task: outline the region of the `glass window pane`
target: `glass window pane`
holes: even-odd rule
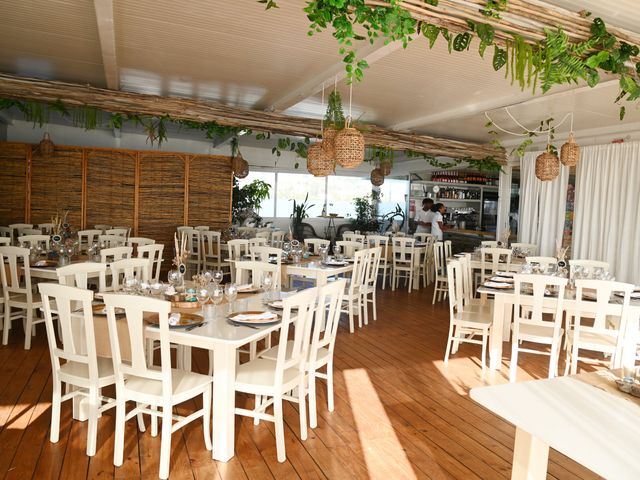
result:
[[[314,206],[308,209],[308,213],[309,217],[316,217],[321,214],[325,199],[325,177],[315,177],[309,174],[278,173],[277,190],[276,216],[281,217],[289,217],[292,212],[294,199],[298,202],[303,202],[308,192],[308,198],[307,203]]]
[[[240,188],[256,180],[260,180],[265,182],[271,186],[270,193],[270,197],[262,202],[260,209],[256,212],[262,217],[274,217],[275,191],[275,172],[257,171],[250,171],[246,178],[238,179],[238,182]]]
[[[400,204],[400,208],[404,211],[406,207],[406,197],[408,193],[408,188],[409,184],[408,180],[391,179],[386,178],[383,185],[379,188],[382,195],[380,201],[378,211],[381,216],[396,210],[396,205]]]
[[[328,176],[327,198],[328,204],[327,209],[327,213],[334,213],[346,217],[355,217],[355,207],[353,201],[354,198],[366,196],[371,194],[372,186],[369,178],[366,179],[354,177],[338,176]]]

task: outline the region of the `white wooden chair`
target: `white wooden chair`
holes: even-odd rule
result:
[[[345,240],[341,241],[336,241],[335,244],[338,247],[340,247],[342,254],[347,258],[353,258],[356,251],[358,251],[364,248],[363,244],[357,241],[352,241]]]
[[[40,235],[38,236],[43,235],[43,233],[41,229],[37,228],[22,228],[18,230],[18,237],[25,236]],[[49,236],[51,235],[47,235],[45,236]]]
[[[452,243],[450,240],[446,240],[442,243],[444,243],[444,246],[445,258],[448,259],[452,257]]]
[[[1,226],[0,227],[0,238],[9,238],[11,244],[12,237],[11,236],[11,230],[9,227]]]
[[[318,255],[321,248],[329,248],[331,241],[329,240],[317,238],[304,239],[304,243],[307,248],[308,252],[314,255]]]
[[[557,374],[559,354],[563,332],[562,324],[563,314],[564,291],[568,279],[549,275],[527,274],[515,274],[514,279],[515,298],[514,305],[514,321],[512,325],[512,350],[510,364],[510,382],[516,382],[518,356],[519,352],[525,352],[550,356],[548,378],[554,378]],[[552,288],[557,296],[554,312],[550,314],[544,310],[545,296],[547,291],[551,292]],[[519,345],[524,341],[550,346],[550,351],[546,351],[523,347]],[[524,285],[532,293],[523,293],[521,289]],[[552,316],[551,320],[543,317],[544,313]]]
[[[555,265],[559,261],[555,257],[533,256],[528,256],[524,258],[526,263],[535,264],[545,269],[550,265]]]
[[[503,248],[483,247],[480,252],[481,258],[481,264],[480,281],[483,283],[492,276],[499,270],[510,270],[512,255],[512,250]]]
[[[473,271],[471,267],[471,253],[467,253],[458,259],[461,267],[462,279],[463,282],[462,287],[463,306],[466,311],[472,311],[487,314],[492,314],[493,310],[493,302],[487,302],[481,299],[475,297],[475,291],[473,287]]]
[[[539,251],[538,245],[529,243],[511,243],[511,248],[520,250],[522,252],[527,252],[527,256],[534,256],[538,255],[538,251]]]
[[[124,246],[119,246],[117,247],[100,249],[101,263],[108,263],[126,258],[131,258],[132,252],[132,247]]]
[[[491,314],[468,311],[464,304],[464,272],[459,260],[451,260],[446,265],[450,316],[450,325],[444,361],[445,366],[451,354],[456,352],[460,343],[467,343],[478,344],[482,346],[481,362],[483,373],[486,367],[486,355],[489,333],[492,323],[492,318]],[[476,339],[475,335],[481,335],[481,340]]]
[[[262,285],[262,279],[264,274],[267,273],[271,274],[273,284],[277,284],[280,273],[277,264],[261,261],[249,261],[239,261],[235,262],[235,275],[236,283],[242,284],[247,283],[251,283],[256,288],[260,288]]]
[[[111,283],[110,290],[119,291],[123,279],[129,277],[135,277],[138,281],[145,282],[149,282],[150,274],[152,263],[149,258],[123,258],[125,259],[116,260],[110,263],[109,267],[111,274]]]
[[[268,242],[266,238],[262,237],[256,237],[249,239],[249,251],[250,253],[253,247],[266,246],[268,245]]]
[[[209,270],[213,269],[226,271],[230,270],[230,266],[229,262],[225,262],[223,258],[223,250],[221,242],[221,233],[216,231],[202,231],[201,236],[202,252],[203,270]]]
[[[82,230],[78,231],[78,238],[80,250],[82,252],[87,252],[90,247],[97,243],[100,235],[102,235],[102,230],[92,229],[90,230]]]
[[[101,234],[105,234],[105,232],[112,229],[112,227],[111,225],[103,224],[97,224],[99,225],[94,225],[94,229],[102,231],[101,232]]]
[[[114,466],[121,466],[123,461],[125,422],[140,412],[152,416],[151,436],[157,436],[157,417],[162,418],[159,477],[165,479],[169,478],[172,433],[194,420],[202,417],[205,445],[208,450],[212,448],[210,427],[212,392],[212,377],[183,370],[171,369],[171,361],[168,318],[171,310],[170,302],[147,297],[129,295],[105,294],[103,298],[107,309],[107,316],[116,384],[116,415],[114,457]],[[143,318],[145,314],[157,316],[159,321],[160,351],[160,367],[148,367],[145,354],[145,338],[144,333],[146,326]],[[173,407],[202,395],[202,408],[186,417],[174,416]],[[124,308],[127,326],[128,338],[119,339],[115,308]],[[126,362],[122,360],[120,341],[131,343],[131,362]],[[130,412],[126,413],[126,404],[129,400],[137,404]]]
[[[413,238],[415,238],[417,242],[424,243],[426,243],[428,237],[432,236],[431,235],[430,233],[425,233],[421,232],[419,233],[417,232],[413,234]]]
[[[447,295],[449,291],[448,285],[448,278],[446,266],[447,260],[445,253],[445,243],[439,241],[434,243],[433,247],[434,265],[434,289],[432,303],[433,305],[437,301],[443,300]]]
[[[160,282],[161,270],[163,259],[164,244],[153,244],[138,246],[137,251],[137,258],[148,258],[151,262],[149,279],[154,283]]]
[[[361,244],[362,248],[364,248],[365,240],[365,235],[361,234],[349,233],[344,232],[342,236],[344,242],[345,241],[352,242],[356,242]]]
[[[266,229],[268,230],[264,230],[256,232],[256,234],[255,238],[263,238],[265,241],[265,245],[270,246],[271,244],[271,229]]]
[[[42,298],[47,335],[52,366],[52,401],[50,442],[57,443],[59,439],[61,403],[79,396],[85,397],[88,405],[88,425],[86,453],[89,457],[96,454],[98,422],[100,414],[116,405],[116,401],[101,395],[102,389],[115,383],[113,364],[110,358],[97,357],[96,350],[92,304],[93,292],[85,289],[51,283],[40,283],[38,287]],[[57,342],[53,319],[52,306],[54,306],[60,327],[61,335],[61,346]],[[76,327],[82,331],[82,335],[73,334]],[[66,384],[65,394],[62,393],[62,383]]]
[[[611,265],[608,262],[602,261],[579,259],[573,259],[569,260],[570,276],[572,278],[574,278],[576,267],[580,267],[591,279],[596,269],[609,270]]]
[[[201,235],[202,231],[192,228],[182,231],[182,233],[186,236],[187,241],[186,248],[189,253],[186,262],[187,268],[191,274],[199,273],[202,271],[201,240]]]
[[[8,225],[9,230],[10,229],[12,242],[17,240],[17,238],[19,234],[20,229],[29,228],[33,228],[33,224],[19,223],[15,223],[17,224],[12,224]]]
[[[251,417],[255,419],[274,422],[276,442],[277,460],[283,463],[286,459],[283,411],[283,400],[291,401],[299,404],[298,409],[300,424],[300,439],[307,440],[306,400],[307,388],[306,374],[311,336],[313,315],[316,308],[317,288],[310,288],[283,299],[283,309],[279,340],[274,361],[258,357],[237,367],[235,390],[241,392],[256,396],[257,400],[255,410],[235,408],[235,414]],[[273,415],[266,413],[266,407],[273,405]],[[295,317],[295,329],[290,328],[294,322],[291,317]]]
[[[276,289],[281,289],[282,253],[282,249],[265,246],[260,246],[252,248],[252,256],[254,261],[267,262],[276,265],[277,269],[276,279],[274,277],[274,284]],[[274,258],[276,262],[272,262]]]
[[[105,230],[105,235],[112,235],[124,237],[127,238],[130,230],[129,228],[121,227],[113,227],[115,228]]]
[[[0,237],[0,246],[10,246],[11,244],[11,239],[7,237]]]
[[[285,232],[283,231],[273,231],[271,234],[271,246],[274,247],[278,248],[282,248],[283,245]]]
[[[56,269],[56,274],[58,278],[58,284],[84,289],[89,289],[89,279],[98,276],[98,291],[103,292],[106,287],[106,277],[107,265],[103,263],[89,262],[83,262],[64,266]]]
[[[30,251],[26,248],[5,246],[0,248],[0,273],[4,296],[4,312],[3,345],[7,345],[12,320],[23,319],[25,338],[24,348],[28,350],[31,346],[31,338],[35,333],[35,324],[44,323],[44,319],[34,319],[34,312],[42,307],[41,299],[39,293],[33,293],[31,281],[29,257]],[[12,307],[25,312],[24,316],[22,313],[11,314]]]
[[[235,283],[235,268],[232,264],[236,261],[242,261],[244,258],[244,256],[249,254],[249,241],[246,239],[234,239],[227,242],[229,258],[231,264],[230,271],[231,281]]]
[[[52,230],[55,224],[51,223],[39,223],[41,224],[37,224],[37,228],[41,230],[41,233],[45,234],[50,235],[52,234]]]
[[[499,241],[481,241],[480,244],[481,248],[499,248]]]
[[[577,375],[577,365],[580,358],[580,351],[585,350],[602,353],[610,356],[609,368],[616,369],[622,367],[622,349],[627,328],[630,297],[635,288],[632,284],[601,280],[579,279],[575,281],[576,287],[576,300],[577,306],[567,317],[567,323],[573,316],[573,322],[567,326],[566,364],[565,374]],[[623,296],[622,306],[616,297]],[[584,297],[585,291],[591,294],[588,299]],[[593,301],[593,292],[595,292],[595,301]],[[610,321],[615,317],[615,322]]]
[[[368,250],[363,249],[355,252],[354,257],[352,274],[343,297],[343,304],[342,312],[347,313],[349,320],[349,329],[350,333],[354,333],[354,316],[357,315],[358,319],[358,324],[361,329],[363,318],[363,301],[362,290],[365,282],[366,264],[368,258],[367,254]]]
[[[346,280],[340,279],[318,288],[318,296],[311,341],[306,369],[308,381],[309,424],[311,428],[316,428],[317,421],[316,378],[326,379],[327,384],[327,403],[328,411],[334,411],[333,364],[333,355],[341,311],[341,306],[346,285]],[[263,353],[261,357],[276,361],[279,347],[275,347]],[[289,351],[293,348],[293,343],[290,339],[287,347]],[[321,372],[322,367],[326,367],[325,373]]]
[[[176,228],[178,235],[179,239],[180,238],[182,234],[188,230],[192,229],[192,227],[190,226],[179,226]]]
[[[156,242],[154,239],[142,237],[128,237],[127,241],[126,242],[126,246],[130,246],[136,248],[142,246],[155,244]]]
[[[101,247],[108,248],[123,247],[126,243],[126,237],[118,235],[110,235],[104,234],[98,236],[98,241]]]
[[[368,304],[371,304],[373,320],[377,321],[377,286],[378,276],[377,274],[381,260],[382,249],[378,247],[366,249],[365,250],[367,257],[363,281],[361,289],[363,311],[364,315],[364,324],[368,326]]]
[[[387,276],[390,275],[392,268],[392,261],[389,255],[389,239],[387,236],[379,235],[371,235],[366,238],[369,248],[380,248],[381,250],[378,273],[382,275],[382,290],[386,287]]]
[[[415,239],[407,237],[392,237],[392,259],[393,263],[392,278],[392,291],[398,286],[398,281],[402,276],[407,281],[409,293],[413,287],[414,277],[416,272],[415,255]]]
[[[210,227],[208,226],[194,226],[193,228],[202,232],[202,231],[206,231],[210,230]]]
[[[26,248],[34,248],[40,245],[44,246],[48,251],[50,247],[50,235],[34,234],[31,235],[24,235],[18,237],[18,243]]]

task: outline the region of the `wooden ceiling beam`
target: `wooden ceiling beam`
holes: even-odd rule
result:
[[[262,131],[285,135],[315,137],[319,135],[319,123],[317,119],[288,116],[278,113],[252,110],[206,101],[187,98],[151,95],[111,90],[76,84],[0,74],[0,98],[9,98],[26,101],[37,101],[45,103],[54,103],[59,101],[69,107],[91,106],[107,112],[116,112],[157,116],[167,115],[176,120],[189,120],[199,122],[207,122],[212,121],[224,126],[243,127],[256,131]],[[387,147],[397,150],[410,150],[435,156],[481,159],[491,155],[499,161],[505,161],[505,155],[503,151],[496,150],[493,146],[440,138],[408,132],[388,130],[374,125],[364,124],[358,126],[364,137],[367,145]]]
[[[94,0],[94,4],[102,57],[102,61],[104,70],[107,88],[114,90],[119,90],[119,71],[117,62],[113,6],[113,0]]]

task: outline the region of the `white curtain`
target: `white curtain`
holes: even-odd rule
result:
[[[526,152],[521,161],[518,236],[519,242],[536,244],[540,247],[540,256],[555,256],[557,247],[562,239],[565,217],[567,191],[569,176],[569,169],[561,165],[560,174],[555,180],[542,182],[535,175],[535,159],[543,152]]]
[[[620,281],[640,284],[640,221],[638,217],[640,209],[640,143],[625,143],[583,147],[577,169],[572,254],[572,258],[598,260],[609,262],[613,275]]]

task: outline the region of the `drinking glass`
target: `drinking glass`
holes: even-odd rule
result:
[[[225,285],[224,292],[226,298],[229,304],[229,307],[230,311],[233,311],[233,303],[234,303],[237,296],[237,288],[236,284],[232,283],[229,283]]]
[[[196,298],[198,302],[201,307],[203,318],[205,315],[204,306],[207,302],[209,300],[210,296],[209,292],[207,288],[199,288],[196,292]]]
[[[264,297],[265,301],[270,301],[271,297],[271,292],[274,285],[273,278],[271,272],[264,272],[262,276],[261,283],[262,288],[264,292]]]
[[[224,297],[224,290],[219,284],[214,284],[209,291],[210,298],[214,305],[216,310],[215,309],[214,317],[217,316],[217,310]]]
[[[133,276],[125,276],[123,280],[122,287],[124,293],[129,294],[135,294],[138,288],[139,284],[138,280]]]
[[[221,285],[219,284],[223,281],[224,274],[222,270],[216,270],[212,272],[212,280],[215,285]]]
[[[148,296],[150,294],[151,290],[151,285],[147,282],[142,280],[139,284],[139,293],[144,296]]]
[[[603,278],[604,270],[604,269],[600,267],[596,267],[593,271],[593,278],[596,279],[600,280]]]

